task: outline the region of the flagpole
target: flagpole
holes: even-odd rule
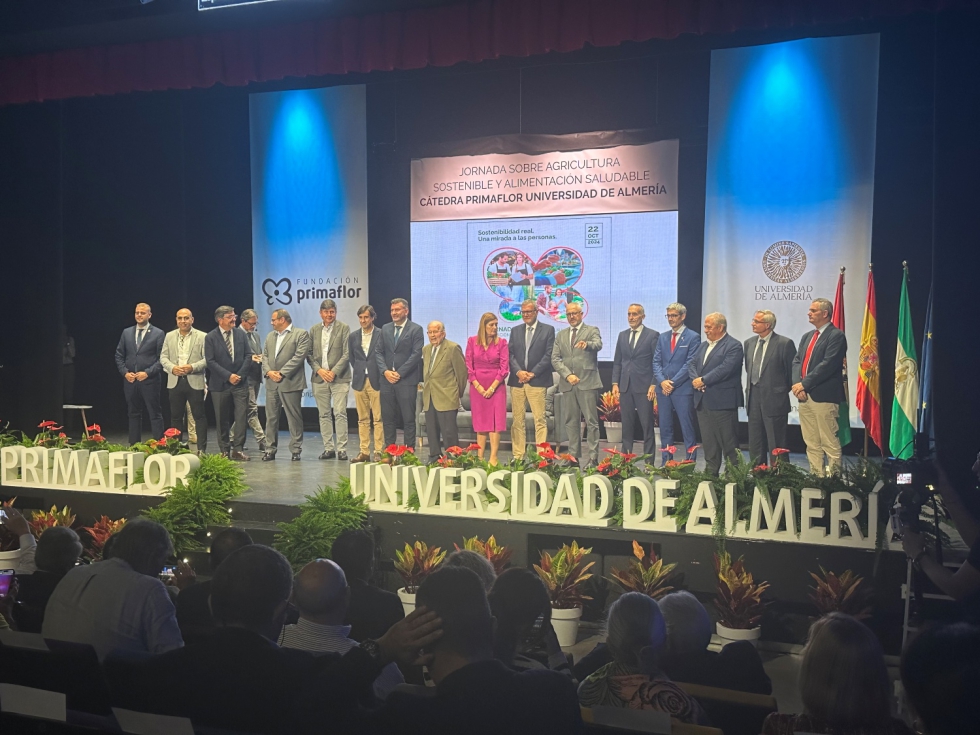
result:
[[[863,451],[863,455],[866,461],[868,457],[869,447],[868,435],[869,431],[866,425],[864,430]],[[873,264],[869,262],[868,270],[872,271]]]

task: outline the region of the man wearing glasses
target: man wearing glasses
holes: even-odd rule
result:
[[[775,333],[776,317],[770,309],[756,312],[750,324],[754,335],[744,342],[744,361],[747,378],[745,403],[748,422],[750,461],[754,464],[773,463],[772,450],[786,447],[788,416],[791,409],[789,395],[792,383],[793,362],[796,355],[796,346],[791,339]]]
[[[666,317],[671,329],[659,335],[653,359],[653,370],[656,386],[661,442],[662,460],[665,462],[675,457],[666,449],[672,446],[675,414],[680,422],[687,458],[695,460],[697,448],[695,426],[694,394],[689,369],[700,344],[700,335],[685,326],[687,308],[681,303],[673,303],[667,306]]]
[[[509,360],[510,369],[508,384],[511,388],[511,398],[513,415],[512,430],[512,445],[514,458],[519,459],[524,456],[526,447],[526,423],[525,400],[529,406],[534,420],[535,444],[547,442],[547,422],[545,412],[545,399],[547,388],[553,384],[553,371],[551,359],[555,338],[555,330],[553,326],[537,323],[538,310],[536,300],[527,299],[522,303],[521,312],[523,323],[515,327],[511,332]]]
[[[264,454],[266,450],[266,442],[265,433],[258,417],[257,397],[262,381],[262,344],[256,328],[258,319],[257,313],[252,309],[245,309],[241,314],[240,328],[245,332],[247,340],[252,351],[252,364],[246,368],[247,396],[247,405],[246,416],[247,424],[252,430],[255,438],[259,445],[259,451]]]

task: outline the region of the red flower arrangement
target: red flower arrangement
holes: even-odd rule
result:
[[[392,444],[387,446],[381,454],[380,462],[388,464],[392,466],[405,465],[417,465],[421,464],[420,460],[415,456],[413,448],[403,445]]]

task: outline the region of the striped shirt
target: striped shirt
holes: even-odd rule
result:
[[[351,625],[329,625],[317,624],[300,617],[297,623],[284,626],[278,642],[281,647],[308,651],[316,654],[323,653],[336,653],[342,655],[360,644],[349,637]],[[384,700],[396,686],[404,682],[401,672],[393,662],[383,668],[373,685],[375,695],[380,699]]]

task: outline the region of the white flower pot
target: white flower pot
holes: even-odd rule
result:
[[[718,636],[727,642],[747,640],[756,645],[761,635],[761,627],[757,627],[746,629],[742,629],[730,628],[719,622],[716,625],[716,631]]]
[[[11,568],[18,568],[18,563],[21,556],[21,549],[18,548],[13,550],[0,552],[0,568],[4,569]]]
[[[609,443],[618,445],[622,443],[622,422],[604,422],[607,443]]]
[[[568,647],[572,646],[576,643],[579,625],[582,614],[582,607],[568,609],[552,609],[551,616],[552,627],[555,631],[560,647]]]
[[[407,616],[414,612],[416,605],[416,593],[408,593],[404,587],[397,590],[398,596],[402,603],[405,615]]]

